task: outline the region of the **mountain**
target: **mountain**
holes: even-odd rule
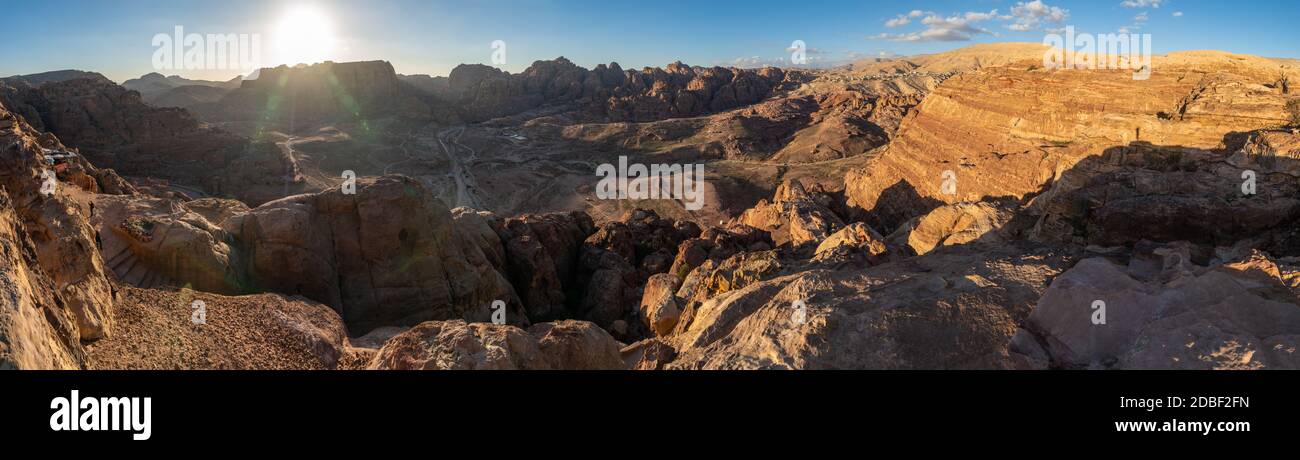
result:
[[[258,79],[243,80],[238,87],[214,102],[200,103],[189,108],[204,120],[224,122],[267,122],[283,125],[291,132],[296,127],[336,121],[365,121],[389,116],[430,117],[430,108],[421,91],[399,80],[391,64],[383,60],[345,63],[326,62],[307,66],[265,68],[258,70]]]
[[[32,86],[39,86],[49,83],[55,83],[73,79],[84,78],[104,78],[101,74],[78,70],[60,70],[27,75],[20,75],[2,78],[0,80],[10,85],[17,85],[24,84]]]
[[[125,81],[120,85],[128,89],[139,92],[145,102],[158,107],[188,107],[198,103],[207,102],[218,99],[227,92],[239,87],[244,77],[238,76],[228,81],[222,82],[186,79],[175,75],[167,76],[157,73],[150,73],[138,78]]]

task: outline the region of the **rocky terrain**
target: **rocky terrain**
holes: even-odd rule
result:
[[[129,369],[235,368],[288,369],[1292,369],[1300,367],[1300,166],[1300,130],[1286,113],[1298,62],[1214,52],[1175,53],[1155,58],[1149,80],[1134,80],[1127,71],[1044,70],[1037,44],[1001,44],[926,56],[865,61],[834,70],[739,69],[682,65],[624,71],[616,62],[587,70],[559,57],[514,75],[482,65],[461,65],[446,78],[398,75],[385,61],[274,68],[186,108],[161,108],[165,95],[190,85],[148,75],[131,91],[94,74],[67,72],[4,79],[0,87],[0,269],[8,294],[0,311],[0,368]],[[702,163],[706,167],[705,207],[692,211],[676,200],[602,200],[595,196],[597,164]]]

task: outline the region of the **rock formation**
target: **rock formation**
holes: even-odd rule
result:
[[[457,106],[462,120],[482,121],[519,113],[547,104],[573,103],[592,114],[611,121],[647,121],[707,114],[752,104],[770,96],[773,90],[786,83],[786,72],[775,68],[755,70],[713,67],[692,67],[676,62],[664,68],[647,68],[640,71],[623,70],[616,62],[586,70],[561,57],[550,61],[536,61],[521,74],[510,74],[481,64],[461,65],[452,70],[444,98]]]
[[[456,321],[429,321],[421,324],[388,340],[369,364],[368,369],[408,370],[569,370],[621,369],[625,366],[620,353],[620,345],[606,332],[590,323],[574,321],[535,324],[525,330],[514,326]]]
[[[302,295],[337,308],[353,334],[363,334],[378,326],[411,325],[433,319],[489,320],[494,300],[507,304],[506,320],[512,324],[528,324],[531,315],[525,315],[514,289],[489,261],[478,244],[465,236],[453,221],[450,211],[440,200],[431,196],[420,183],[400,175],[358,181],[355,195],[344,194],[341,189],[291,197],[268,203],[238,217],[238,239],[248,259],[248,275],[255,289]]]
[[[44,274],[50,277],[59,296],[60,304],[70,310],[76,320],[75,337],[82,340],[95,340],[111,333],[113,299],[105,265],[97,250],[95,234],[87,220],[89,211],[80,200],[81,193],[97,193],[100,182],[93,177],[111,177],[111,172],[99,172],[79,157],[75,156],[65,162],[61,171],[47,163],[49,157],[70,151],[54,136],[40,131],[0,106],[0,127],[0,144],[5,146],[0,152],[0,184],[7,192],[13,211],[22,224],[23,236],[35,246],[35,253]]]
[[[125,176],[150,176],[198,188],[211,195],[231,195],[254,205],[301,190],[304,184],[294,165],[294,159],[270,143],[256,142],[219,130],[207,127],[181,109],[152,107],[144,103],[138,94],[99,76],[72,79],[35,86],[23,84],[16,86],[0,85],[0,101],[20,115],[37,130],[54,134],[69,146],[75,148],[96,166],[110,168]]]
[[[415,118],[431,116],[430,107],[420,96],[421,92],[400,80],[389,62],[381,61],[336,63],[328,61],[320,64],[258,69],[257,78],[243,80],[238,88],[228,93],[216,102],[195,104],[189,108],[206,121],[250,121],[271,124],[289,132],[327,122],[363,122],[386,116],[398,115]]]

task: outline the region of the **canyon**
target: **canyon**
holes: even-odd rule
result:
[[[562,57],[535,63],[516,75],[480,64],[459,65],[446,77],[401,75],[386,61],[344,62],[260,69],[256,78],[206,82],[152,74],[119,85],[93,72],[67,71],[0,79],[0,272],[5,285],[0,316],[0,369],[1294,369],[1300,367],[1300,129],[1287,112],[1300,62],[1202,50],[1155,56],[1146,81],[1121,70],[1048,69],[1042,65],[1043,45],[988,44],[932,55],[867,60],[832,69],[697,67],[675,62],[662,68],[624,69],[616,62],[585,69]],[[700,207],[681,199],[600,199],[601,166],[622,164],[701,166]],[[206,308],[204,321],[193,321],[196,301]]]

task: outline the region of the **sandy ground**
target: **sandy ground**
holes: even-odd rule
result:
[[[322,304],[284,296],[268,294],[230,297],[185,290],[141,289],[119,285],[119,299],[115,306],[115,323],[110,336],[87,346],[90,369],[330,369],[342,360],[350,368],[361,367],[364,356],[358,357],[351,351],[344,351],[343,326],[337,315]],[[192,324],[192,302],[197,299],[205,302],[206,324]]]

